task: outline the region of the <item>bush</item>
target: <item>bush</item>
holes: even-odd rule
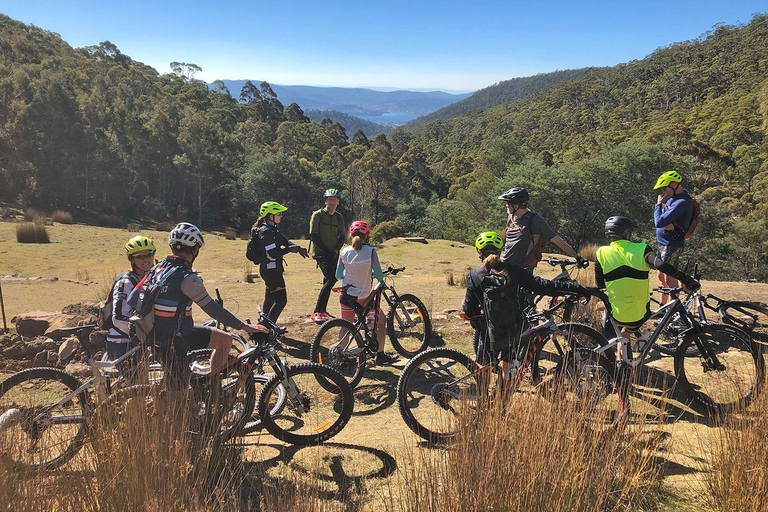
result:
[[[127,230],[131,232],[139,232],[141,228],[141,226],[137,223],[129,223],[127,226]]]
[[[237,238],[237,232],[235,229],[231,228],[227,228],[225,232],[225,238],[228,240],[236,240]]]
[[[42,218],[45,218],[43,214],[38,210],[32,207],[24,209],[24,220],[30,222],[34,222]]]
[[[402,222],[398,217],[395,220],[382,222],[378,224],[372,229],[370,237],[372,243],[380,243],[388,239],[405,235],[405,230]]]
[[[26,222],[18,225],[16,229],[17,242],[22,243],[50,243],[50,239],[46,227],[43,223],[38,223]]]
[[[74,221],[73,216],[68,212],[60,210],[55,210],[51,215],[51,221],[56,222],[63,224],[72,224]]]

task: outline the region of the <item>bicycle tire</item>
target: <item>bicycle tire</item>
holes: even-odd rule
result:
[[[722,321],[727,324],[740,328],[752,336],[757,343],[761,351],[765,352],[768,348],[768,307],[760,303],[745,301],[725,301],[718,308],[718,312]]]
[[[399,300],[392,305],[387,315],[387,331],[392,347],[402,356],[409,359],[427,348],[432,334],[431,320],[427,308],[419,298],[411,294],[404,294],[399,296]],[[407,318],[402,318],[401,307],[405,308],[414,325],[407,325]]]
[[[541,384],[551,386],[553,391],[559,387],[563,387],[565,392],[576,392],[577,396],[582,397],[587,390],[592,391],[605,388],[612,388],[612,384],[605,386],[606,380],[612,383],[615,372],[615,366],[605,353],[598,353],[593,350],[609,343],[604,335],[589,325],[578,323],[567,323],[559,326],[560,330],[551,336],[552,340],[556,342],[564,352],[564,360],[558,361],[550,379],[546,379],[546,373]],[[587,367],[592,367],[587,373]]]
[[[262,429],[261,419],[258,410],[258,401],[255,401],[254,411],[243,427],[241,433],[244,435],[253,433]],[[287,395],[285,389],[281,383],[277,389],[278,397],[270,412],[273,415],[279,414],[285,406]],[[271,377],[266,375],[254,373],[254,384],[262,389],[270,381]],[[258,393],[260,397],[261,392]]]
[[[49,405],[59,400],[82,385],[76,377],[64,371],[52,368],[31,368],[13,374],[0,383],[0,434],[3,438],[3,456],[11,459],[18,466],[33,469],[56,469],[73,458],[83,445],[83,441],[88,431],[88,407],[87,392],[83,392],[48,412],[43,418],[33,423],[33,419]]]
[[[312,338],[310,349],[310,361],[328,366],[337,371],[345,377],[352,388],[356,387],[362,378],[366,365],[366,350],[360,350],[359,354],[353,355],[346,354],[346,350],[356,350],[365,348],[365,340],[363,335],[351,322],[336,317],[323,323]],[[331,391],[335,388],[332,383],[321,380],[321,384],[325,383],[327,390]],[[347,343],[343,350],[338,348],[339,343]]]
[[[274,375],[263,388],[259,401],[259,407],[261,422],[264,428],[277,439],[298,446],[307,446],[320,444],[334,437],[345,427],[352,415],[354,406],[354,398],[352,389],[345,377],[331,367],[315,363],[304,363],[299,365],[286,367],[287,382],[283,381],[283,375]],[[288,397],[285,406],[276,414],[272,414],[274,403],[280,399],[277,395],[279,387],[284,387]],[[331,383],[335,386],[334,390],[327,389]]]
[[[397,388],[397,401],[401,416],[408,427],[418,436],[433,444],[441,444],[453,440],[466,423],[464,415],[469,414],[480,405],[481,387],[477,373],[479,367],[471,358],[459,351],[447,348],[433,348],[419,354],[407,363],[398,381]],[[458,409],[454,408],[451,402],[456,402]]]
[[[711,412],[722,414],[728,413],[737,408],[747,406],[763,384],[764,378],[764,360],[750,336],[739,329],[732,326],[721,324],[708,324],[702,326],[702,333],[689,332],[684,338],[675,356],[674,367],[677,380],[684,392],[703,405]],[[716,369],[701,355],[693,357],[685,355],[687,348],[698,341],[714,353],[722,366]]]

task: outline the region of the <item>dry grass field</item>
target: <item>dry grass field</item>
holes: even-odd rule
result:
[[[392,367],[370,369],[356,391],[355,414],[347,427],[328,446],[299,449],[284,446],[266,434],[246,436],[242,441],[247,463],[270,477],[305,475],[304,483],[318,486],[317,495],[329,502],[325,509],[400,510],[404,501],[410,503],[406,484],[426,459],[441,457],[444,451],[426,448],[401,420],[395,401],[395,383],[406,361],[402,359]],[[122,244],[137,233],[116,229],[56,223],[49,228],[51,244],[17,244],[14,223],[2,222],[0,226],[0,273],[7,317],[32,310],[57,311],[71,303],[98,300],[105,295],[114,277],[126,267]],[[653,357],[646,375],[654,384],[639,388],[633,399],[634,410],[648,413],[644,429],[649,436],[660,432],[652,454],[662,471],[661,505],[647,505],[662,510],[702,510],[712,505],[707,493],[708,458],[718,431],[705,417],[686,406],[682,397],[663,388],[673,383],[670,357]],[[427,305],[434,322],[433,346],[443,345],[468,352],[472,349],[470,327],[449,313],[460,308],[464,294],[462,275],[478,262],[473,247],[437,239],[423,245],[394,238],[378,249],[382,265],[406,266],[406,271],[395,278],[397,291],[414,293]],[[254,270],[244,257],[245,240],[227,240],[223,234],[206,233],[206,244],[195,264],[210,291],[219,288],[228,308],[242,318],[254,318],[264,290],[262,282],[246,283],[245,274]],[[279,321],[291,329],[283,349],[289,362],[308,359],[309,341],[317,327],[309,319],[323,277],[312,261],[291,253],[287,258],[288,305]],[[768,301],[768,284],[727,283],[704,280],[704,290],[726,298]],[[168,234],[148,230],[140,233],[152,237],[161,249]],[[541,276],[550,277],[556,273],[547,266],[539,266]],[[332,296],[329,311],[338,315],[338,304]],[[202,320],[205,314],[196,309],[194,318]],[[712,269],[702,269],[705,275],[714,273]]]

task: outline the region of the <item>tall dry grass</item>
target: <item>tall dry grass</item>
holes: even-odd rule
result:
[[[71,224],[75,221],[71,213],[61,210],[55,210],[51,215],[51,221],[56,222],[63,224]]]
[[[725,420],[715,434],[714,440],[711,446],[702,448],[709,453],[710,467],[705,471],[708,496],[712,509],[725,512],[742,511],[761,511],[768,510],[768,395],[763,394],[747,413],[733,415]]]
[[[464,430],[454,444],[446,450],[416,449],[407,454],[401,493],[393,498],[401,510],[417,512],[520,511],[538,510],[573,512],[637,509],[652,509],[659,499],[661,486],[660,466],[654,456],[661,441],[660,429],[641,422],[620,430],[605,427],[590,416],[589,409],[565,400],[552,402],[529,398],[508,403],[505,411],[496,406],[475,425]]]
[[[17,242],[22,243],[50,243],[49,235],[45,224],[38,222],[26,222],[16,226],[16,234]]]

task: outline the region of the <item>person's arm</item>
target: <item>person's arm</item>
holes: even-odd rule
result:
[[[530,221],[532,224],[531,229],[533,232],[537,232],[546,240],[554,244],[562,251],[571,257],[576,258],[577,254],[571,246],[554,231],[544,218],[537,214],[534,214]]]
[[[346,240],[347,227],[342,215],[337,212],[337,215],[340,215],[341,219],[339,226],[339,230],[337,236],[337,242],[335,248],[335,252],[339,252],[343,246]]]
[[[700,288],[700,283],[692,277],[685,273],[679,270],[674,266],[667,262],[664,262],[655,252],[651,251],[646,254],[646,262],[652,267],[673,278],[679,280],[688,290],[695,291]]]
[[[475,278],[474,272],[470,271],[467,277],[467,287],[464,302],[462,308],[462,310],[467,316],[472,317],[480,315],[482,312],[482,305],[479,297],[478,290],[482,295],[482,291],[477,289],[478,285]]]
[[[588,291],[582,286],[576,283],[568,282],[554,281],[534,276],[517,265],[509,267],[510,273],[515,272],[520,282],[522,287],[539,294],[551,296],[570,294],[576,294],[584,296],[589,296]]]
[[[374,248],[372,252],[371,260],[372,272],[374,278],[383,283],[384,276],[378,257],[377,253]]]
[[[558,235],[555,235],[555,237],[549,240],[551,242],[561,249],[565,253],[569,256],[573,258],[578,258],[577,254],[573,248],[564,240]]]
[[[657,203],[654,208],[654,224],[656,228],[661,228],[668,227],[686,216],[692,208],[690,200],[676,200],[670,207],[666,208],[660,203]]]
[[[210,296],[205,288],[201,279],[197,274],[190,274],[181,281],[181,292],[193,301],[207,314],[212,318],[223,324],[236,329],[242,329],[246,324],[220,305]]]
[[[120,333],[127,334],[130,329],[129,317],[132,309],[128,303],[127,298],[130,293],[134,289],[134,285],[126,275],[116,284],[113,296],[113,303],[112,324]]]
[[[322,210],[313,213],[310,222],[310,228],[309,235],[311,242],[315,245],[321,256],[325,257],[332,256],[333,252],[323,244],[320,229]]]
[[[597,288],[605,289],[605,284],[604,273],[601,265],[597,259],[595,261],[594,268],[595,280]]]

